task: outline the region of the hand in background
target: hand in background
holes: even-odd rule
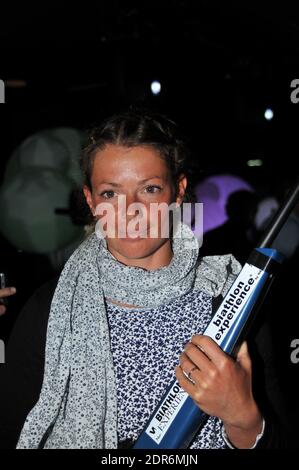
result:
[[[16,288],[14,287],[5,287],[7,288],[0,289],[0,316],[2,316],[6,311],[6,307],[3,303],[3,299],[5,299],[5,298],[15,294],[16,292]]]

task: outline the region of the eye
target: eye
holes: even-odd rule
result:
[[[145,188],[145,192],[150,194],[154,194],[161,191],[162,189],[162,188],[156,185],[150,185]]]
[[[115,196],[115,192],[111,190],[107,190],[109,191],[102,191],[104,192],[100,193],[100,197],[101,196],[107,199],[113,198]]]

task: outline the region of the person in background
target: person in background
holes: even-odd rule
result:
[[[221,226],[206,233],[203,238],[203,244],[201,248],[201,256],[218,255],[222,255],[228,253],[232,253],[241,264],[245,263],[251,251],[254,247],[257,235],[257,232],[254,225],[254,220],[257,208],[258,199],[255,193],[245,190],[240,190],[231,194],[226,205],[226,209],[228,220]]]

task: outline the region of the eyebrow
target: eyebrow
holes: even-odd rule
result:
[[[108,184],[114,187],[120,187],[123,185],[114,182],[104,181],[99,183],[99,186],[103,184]],[[142,184],[146,182],[151,180],[152,179],[163,179],[162,177],[158,176],[152,176],[152,177],[144,179],[139,181],[138,184]]]

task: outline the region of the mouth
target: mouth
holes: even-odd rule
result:
[[[135,236],[134,234],[128,235],[130,234],[125,234],[125,236],[120,235],[120,239],[127,242],[134,242],[143,240],[149,237],[147,233],[144,234],[139,234]]]

